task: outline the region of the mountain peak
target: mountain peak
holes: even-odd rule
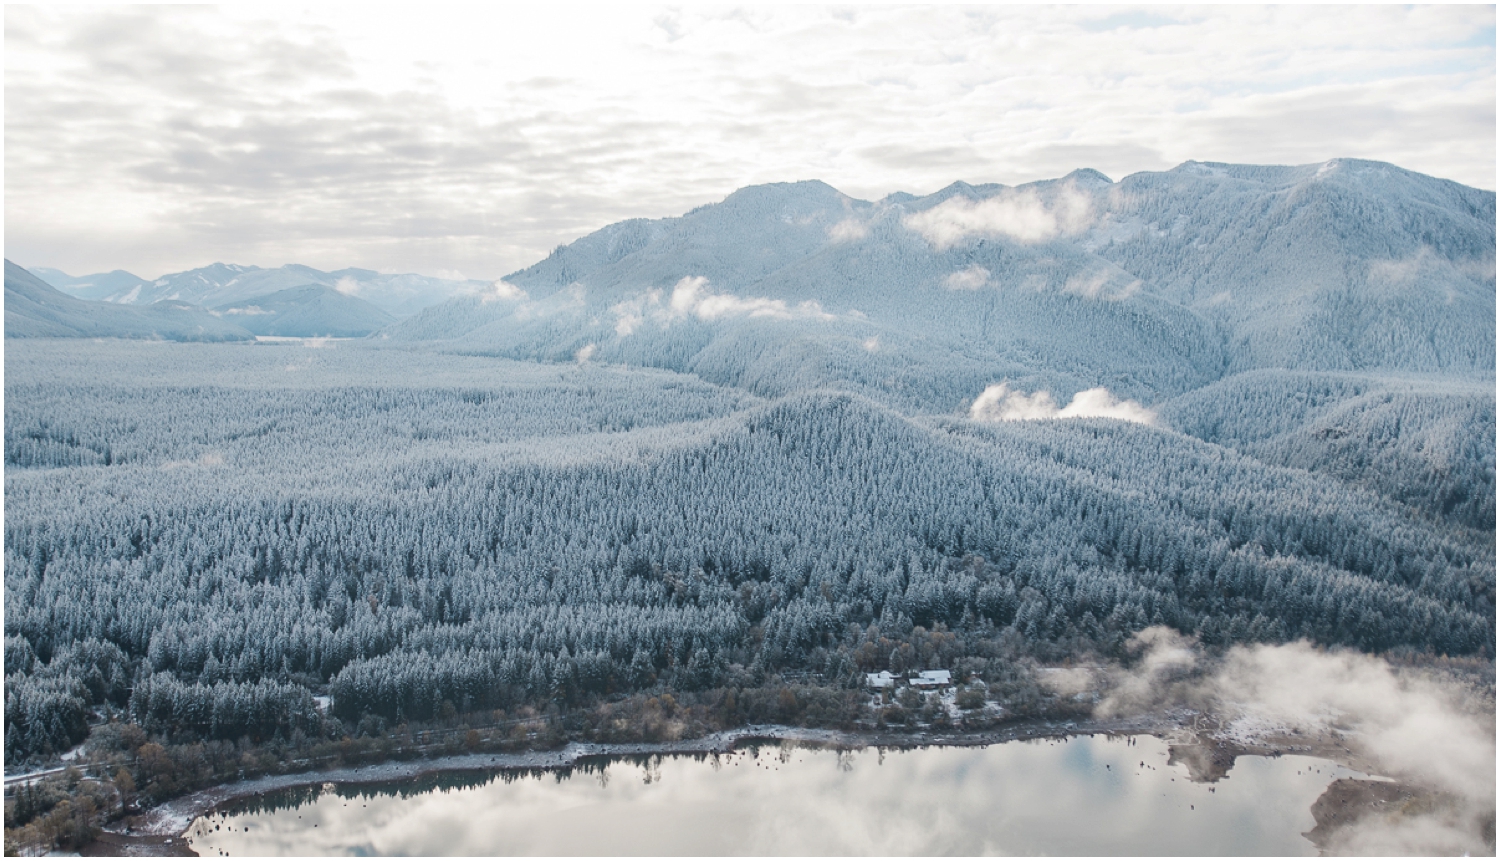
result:
[[[759,204],[772,201],[788,203],[839,204],[852,199],[821,180],[802,180],[804,181],[770,183],[748,186],[734,191],[721,202],[720,206],[732,206],[745,203]]]
[[[1064,177],[1064,181],[1071,181],[1078,185],[1090,187],[1099,187],[1112,185],[1113,181],[1105,174],[1092,168],[1081,168],[1071,172]]]

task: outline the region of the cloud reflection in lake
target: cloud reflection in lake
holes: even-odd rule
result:
[[[1166,742],[1139,736],[1134,744],[1101,736],[967,748],[840,752],[773,745],[721,757],[718,765],[681,756],[646,764],[613,760],[604,773],[533,777],[457,790],[347,798],[329,792],[297,809],[201,818],[188,833],[194,848],[205,855],[464,855],[1034,855],[1314,854],[1314,846],[1300,835],[1314,825],[1309,807],[1333,779],[1356,774],[1329,762],[1300,756],[1240,758],[1228,778],[1213,788],[1190,782],[1182,766],[1169,766]]]

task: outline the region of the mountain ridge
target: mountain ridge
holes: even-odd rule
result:
[[[433,340],[510,357],[563,361],[577,356],[698,373],[716,355],[718,383],[744,378],[760,356],[802,342],[801,352],[841,366],[864,360],[878,381],[855,389],[900,398],[877,379],[894,379],[911,367],[928,368],[906,388],[948,389],[941,356],[973,369],[969,389],[1005,378],[1067,394],[1097,386],[1156,402],[1232,374],[1262,368],[1319,371],[1446,373],[1482,377],[1494,375],[1494,194],[1377,162],[1337,159],[1317,165],[1269,166],[1189,162],[1167,171],[1135,173],[1116,182],[1090,168],[1020,186],[953,184],[924,197],[890,195],[878,203],[855,199],[819,181],[752,186],[674,218],[626,220],[600,229],[509,275],[487,294],[450,299],[382,332],[393,340]],[[803,371],[789,367],[787,381],[756,390],[771,395],[807,382]],[[946,394],[925,408],[957,408]],[[863,356],[838,344],[870,345]]]
[[[186,341],[236,341],[253,340],[254,336],[245,329],[225,321],[198,307],[170,301],[156,303],[145,307],[124,306],[75,298],[55,289],[30,272],[6,259],[5,264],[5,337],[108,337]]]
[[[311,283],[330,288],[370,303],[395,318],[402,318],[458,294],[482,288],[489,282],[438,278],[413,274],[384,274],[372,270],[350,267],[326,272],[307,265],[291,263],[273,269],[217,262],[205,266],[168,274],[152,280],[142,279],[122,270],[74,278],[61,270],[39,267],[39,278],[65,293],[80,298],[130,305],[147,305],[167,298],[207,307],[228,305]]]

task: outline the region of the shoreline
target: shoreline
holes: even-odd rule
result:
[[[559,750],[519,753],[465,754],[269,776],[213,786],[173,799],[105,829],[104,835],[150,841],[159,848],[186,847],[186,832],[193,821],[227,803],[261,794],[321,784],[356,785],[410,780],[437,773],[571,768],[586,758],[664,755],[725,754],[745,743],[794,741],[846,749],[877,747],[899,748],[984,746],[1022,740],[1090,735],[1160,735],[1185,729],[1182,719],[1166,714],[1104,720],[1031,721],[1000,729],[975,732],[872,732],[814,729],[776,725],[751,725],[695,738],[666,742],[610,743],[571,742]],[[1261,755],[1259,750],[1243,749],[1234,755]],[[1281,753],[1267,748],[1265,755]]]

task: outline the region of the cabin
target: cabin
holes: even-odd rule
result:
[[[882,671],[878,673],[866,673],[867,685],[869,688],[877,690],[894,688],[896,679],[889,671]]]
[[[952,682],[950,670],[926,670],[920,672],[918,676],[911,679],[910,684],[915,687],[925,689],[933,689],[951,686]]]

